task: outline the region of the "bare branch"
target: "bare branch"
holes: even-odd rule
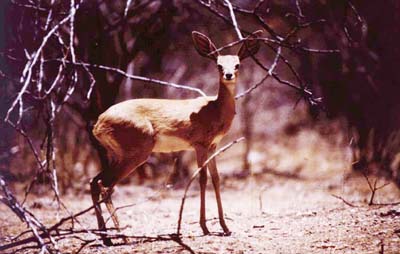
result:
[[[239,44],[245,41],[250,39],[253,40],[257,39],[259,38],[255,38],[245,37],[247,38],[243,38],[239,40],[232,42],[221,47],[209,53],[208,55],[212,55],[225,49],[230,48]],[[256,31],[254,32],[250,34],[255,34],[258,32]]]
[[[294,44],[287,43],[277,40],[269,38],[258,38],[258,40],[264,40],[262,41],[273,43],[281,46],[284,47],[296,50],[304,51],[305,52],[318,53],[322,54],[333,53],[340,53],[340,50],[338,49],[316,49],[303,46],[298,43]]]
[[[49,239],[53,247],[56,251],[56,253],[60,253],[59,248],[57,243],[54,239],[49,233],[47,229],[39,220],[35,218],[35,216],[24,208],[22,206],[16,199],[7,186],[3,178],[0,175],[0,187],[2,192],[4,196],[0,196],[0,201],[9,207],[21,220],[27,224],[34,236],[40,248],[40,253],[53,253],[48,247],[43,237],[39,232],[39,230],[43,232]]]
[[[229,0],[225,0],[223,1],[227,4],[232,21],[232,23],[234,27],[236,32],[239,39],[240,40],[244,39],[242,35],[236,19],[232,4],[231,3]]]
[[[31,78],[34,65],[36,64],[41,53],[44,47],[47,43],[50,37],[64,24],[73,17],[75,13],[71,13],[57,24],[44,36],[42,41],[40,45],[36,51],[26,64],[21,78],[21,82],[23,85],[16,98],[7,112],[4,120],[6,123],[9,119],[11,113],[15,108],[18,103],[19,106],[19,116],[17,121],[17,125],[19,124],[22,118],[23,106],[22,96],[26,91],[31,81]]]
[[[70,16],[71,14],[70,23],[69,42],[69,49],[71,56],[72,62],[74,63],[76,62],[76,58],[74,44],[74,28],[75,16],[77,9],[75,6],[75,0],[70,0]],[[77,83],[78,75],[76,69],[74,71],[72,83],[73,83],[71,87],[75,87],[76,81]],[[69,98],[67,95],[64,100],[64,102],[68,100]],[[70,94],[68,93],[66,94],[70,96]],[[73,91],[73,89],[71,92],[72,95]],[[79,4],[78,7],[79,9]]]
[[[296,7],[298,12],[299,17],[303,18],[305,17],[303,13],[302,9],[300,5],[300,1],[298,0],[296,0],[295,3],[296,3]]]
[[[334,194],[331,194],[333,197],[338,199],[342,201],[347,205],[351,207],[359,207],[355,205],[346,200],[342,197],[338,196]]]
[[[182,85],[174,83],[159,80],[130,74],[120,69],[112,67],[101,65],[82,62],[77,61],[76,63],[72,63],[71,61],[59,59],[53,59],[45,61],[48,62],[52,62],[54,61],[59,62],[63,62],[74,65],[78,66],[96,68],[100,69],[114,72],[119,74],[127,78],[151,83],[158,84],[159,85],[172,87],[177,89],[188,90],[194,92],[195,92],[203,96],[207,96],[201,89],[192,87],[186,85]]]
[[[126,18],[128,13],[129,7],[131,3],[132,0],[126,0],[126,3],[124,11],[124,18]]]
[[[374,201],[375,196],[377,191],[385,187],[391,183],[389,182],[387,182],[381,185],[382,186],[377,186],[378,184],[378,179],[377,177],[372,185],[372,183],[369,178],[366,172],[363,172],[363,175],[367,182],[369,188],[371,192],[370,198],[368,204],[369,206],[376,205],[383,205],[381,204],[376,204]]]
[[[238,99],[245,96],[254,90],[262,84],[267,78],[271,76],[279,60],[281,52],[281,47],[279,47],[276,54],[275,58],[268,71],[267,74],[262,80],[246,90],[247,91],[242,92],[242,93],[235,96],[235,99]]]

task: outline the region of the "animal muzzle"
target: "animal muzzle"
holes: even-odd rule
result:
[[[224,74],[224,79],[227,80],[233,80],[235,77],[235,75],[231,73],[228,73]]]

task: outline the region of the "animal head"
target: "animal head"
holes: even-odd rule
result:
[[[216,52],[217,49],[212,41],[205,35],[199,32],[195,31],[192,32],[192,38],[196,49],[200,55],[211,59],[215,61],[217,65],[219,72],[220,76],[220,80],[225,83],[231,83],[235,82],[238,75],[238,71],[240,66],[240,61],[254,54],[259,50],[260,46],[257,37],[261,35],[262,31],[260,30],[248,36],[245,40],[237,54],[238,55],[220,55],[219,52]]]

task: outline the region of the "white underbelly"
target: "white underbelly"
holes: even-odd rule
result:
[[[158,136],[157,134],[155,145],[153,149],[153,152],[167,153],[180,151],[189,150],[194,150],[194,149],[190,144],[189,142],[185,140],[175,136],[171,136],[160,134]],[[222,135],[218,135],[213,139],[212,143],[217,145],[221,140],[224,136]]]
[[[225,135],[220,134],[222,135],[217,135],[214,139],[212,143],[218,145],[220,141],[221,141],[224,136]]]
[[[161,135],[157,135],[155,145],[153,149],[153,152],[158,152],[165,153],[181,151],[186,150],[193,150],[193,148],[190,144],[190,143],[185,140],[175,136],[171,136],[165,135],[159,134]]]

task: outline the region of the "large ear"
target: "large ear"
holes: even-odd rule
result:
[[[210,54],[211,52],[216,51],[216,47],[215,46],[209,38],[205,35],[199,32],[195,31],[192,32],[192,37],[194,45],[196,49],[200,55],[206,57],[216,60],[219,54],[216,52],[212,54]]]
[[[256,54],[260,47],[259,39],[258,41],[257,39],[260,35],[261,37],[262,31],[263,30],[259,30],[255,32],[254,32],[246,38],[246,39],[242,45],[238,53],[239,59],[242,60],[252,55]]]

